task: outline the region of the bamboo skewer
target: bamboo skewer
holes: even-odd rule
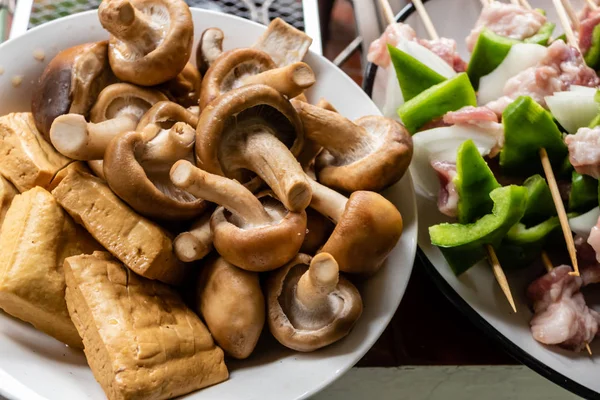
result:
[[[432,40],[438,40],[439,37],[427,11],[424,6],[421,0],[411,0],[416,9],[429,35]]]
[[[552,262],[549,257],[545,250],[543,251],[541,256],[542,258],[543,263],[548,273],[552,271],[554,267]],[[592,356],[592,352],[588,342],[587,344],[586,342],[585,347],[589,355]]]
[[[598,7],[594,0],[586,0],[586,3],[591,10],[596,10]]]
[[[564,3],[560,0],[553,0],[554,6],[558,14],[559,19],[564,30],[567,38],[567,42],[572,46],[579,50],[578,43],[572,28],[579,30],[579,20],[576,15],[574,10],[569,1],[565,1]]]
[[[384,16],[388,25],[394,24],[396,22],[395,20],[395,16],[388,0],[380,0],[380,5],[383,11]]]

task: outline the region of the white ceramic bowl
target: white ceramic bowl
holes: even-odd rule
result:
[[[404,179],[385,193],[401,211],[405,223],[403,236],[382,270],[362,287],[364,306],[363,315],[350,335],[341,341],[320,351],[308,354],[295,353],[282,347],[266,334],[250,360],[228,363],[231,373],[229,381],[189,395],[190,399],[249,400],[281,400],[305,398],[317,392],[342,374],[358,361],[374,343],[391,319],[404,293],[412,269],[416,248],[417,222],[415,197],[409,173]],[[104,395],[88,367],[82,353],[74,351],[31,327],[0,312],[0,394],[11,399],[103,399]],[[101,29],[95,12],[88,12],[46,24],[0,46],[0,66],[5,70],[0,79],[0,116],[13,111],[29,111],[32,86],[46,64],[60,50],[82,43],[107,39],[107,33]],[[318,82],[308,95],[311,100],[326,97],[344,115],[352,119],[371,114],[379,114],[378,109],[359,87],[339,69],[322,57],[311,53],[306,60],[316,72]],[[258,24],[239,18],[214,12],[192,9],[197,39],[205,28],[216,26],[226,32],[225,48],[250,47],[265,28]],[[32,53],[41,49],[46,55],[45,62],[36,61]],[[13,87],[11,79],[19,75],[24,80],[18,88]]]
[[[597,340],[590,346],[595,355],[592,359],[585,352],[575,353],[555,347],[545,346],[535,341],[531,335],[529,325],[532,315],[525,294],[527,286],[545,272],[541,265],[520,271],[506,271],[507,276],[517,308],[518,314],[513,314],[486,261],[481,262],[459,278],[453,274],[438,248],[431,244],[427,227],[450,220],[438,211],[436,203],[427,199],[416,187],[419,218],[419,254],[428,272],[448,298],[475,324],[491,337],[498,340],[509,353],[523,363],[554,382],[579,395],[588,398],[600,398],[600,364],[594,360],[600,352],[600,346]],[[428,0],[426,6],[439,35],[457,40],[459,53],[467,60],[469,56],[464,40],[475,23],[481,10],[480,0]],[[385,74],[369,66],[365,88],[372,96],[376,104],[381,105],[385,98]],[[415,28],[419,37],[427,38],[427,33],[417,14],[412,7],[406,7],[398,17]],[[546,9],[549,19],[557,24],[556,32],[561,33],[560,25],[550,0],[528,0],[532,6]],[[600,311],[599,297],[594,293],[586,293],[586,299],[589,305]],[[577,10],[583,5],[582,1],[571,0]]]

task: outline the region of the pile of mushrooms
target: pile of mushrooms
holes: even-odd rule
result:
[[[336,342],[348,334],[362,313],[363,306],[359,290],[351,283],[367,279],[380,269],[402,234],[402,217],[394,205],[377,193],[401,180],[412,158],[412,139],[403,126],[382,116],[365,116],[353,122],[344,117],[323,98],[313,106],[305,93],[318,79],[304,59],[312,39],[277,18],[252,48],[232,48],[226,33],[216,27],[205,30],[193,55],[194,28],[191,13],[183,0],[103,0],[98,17],[109,34],[106,41],[77,46],[59,53],[48,65],[40,79],[32,101],[33,120],[44,137],[61,155],[78,162],[70,168],[90,169],[136,213],[162,226],[171,236],[174,254],[195,276],[195,305],[216,341],[230,357],[241,359],[250,357],[263,331],[269,331],[282,345],[301,352],[313,351]]]

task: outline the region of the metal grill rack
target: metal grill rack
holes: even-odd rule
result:
[[[299,29],[305,30],[305,25],[302,0],[186,0],[190,6],[195,7],[215,10],[239,16],[265,24],[274,18],[279,17]],[[34,0],[29,21],[29,29],[57,18],[97,8],[102,0]]]

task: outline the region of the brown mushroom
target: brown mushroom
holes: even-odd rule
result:
[[[106,87],[100,94],[90,113],[91,122],[88,123],[82,115],[76,114],[61,115],[54,120],[50,133],[51,142],[60,153],[68,157],[78,160],[97,160],[102,159],[109,142],[118,134],[135,130],[139,121],[152,105],[158,102],[167,100],[166,96],[155,90],[140,88],[130,84],[118,83]]]
[[[307,214],[307,230],[305,238],[299,253],[302,253],[312,255],[316,254],[322,246],[326,243],[334,229],[335,225],[323,215],[311,208],[307,208],[306,212]]]
[[[177,122],[171,128],[163,129],[155,124],[149,124],[143,130],[123,133],[112,140],[108,145],[104,159],[104,176],[111,189],[135,210],[144,216],[161,220],[183,220],[199,216],[206,210],[207,205],[205,201],[173,185],[169,178],[169,171],[175,162],[182,159],[193,160],[193,150],[195,142],[195,129],[183,122]]]
[[[334,231],[320,251],[330,253],[338,262],[342,272],[358,274],[368,277],[376,273],[399,240],[403,229],[403,223],[401,215],[394,205],[378,193],[366,191],[356,191],[348,198],[327,187],[311,180],[313,192],[311,207],[328,218],[336,224]]]
[[[116,76],[121,80],[144,86],[154,86],[173,79],[183,70],[191,55],[193,43],[193,21],[188,5],[182,0],[103,0],[98,11],[99,18],[103,27],[111,33],[108,55],[111,67]]]
[[[213,243],[217,251],[224,259],[240,268],[251,271],[262,272],[279,268],[295,256],[302,245],[306,231],[306,213],[302,211],[298,213],[287,211],[276,199],[269,195],[264,195],[260,200],[247,189],[236,181],[206,172],[183,160],[176,162],[171,171],[171,179],[176,186],[187,191],[196,196],[221,205],[213,214],[211,220],[211,228],[214,236]]]
[[[242,48],[225,52],[216,60],[203,78],[200,99],[200,108],[204,109],[209,103],[221,95],[233,89],[252,84],[265,84],[274,88],[287,97],[293,98],[301,94],[315,83],[315,76],[311,68],[303,62],[298,62],[278,68],[268,55],[260,50],[248,48]]]
[[[176,256],[183,262],[191,262],[203,259],[205,257],[213,250],[213,234],[210,225],[210,220],[213,212],[205,212],[197,221],[193,223],[189,231],[180,233],[174,240],[173,245]]]
[[[223,46],[224,34],[221,29],[212,27],[204,30],[202,34],[196,50],[196,61],[199,72],[203,75],[205,75],[207,71],[213,63],[223,52]]]
[[[158,86],[157,89],[163,92],[170,100],[183,106],[184,107],[189,107],[198,105],[201,88],[202,77],[196,68],[191,63],[187,63],[182,72],[173,79]]]
[[[402,178],[410,163],[413,151],[412,138],[405,128],[394,120],[379,116],[368,116],[360,118],[354,123],[339,114],[304,102],[292,101],[302,120],[306,137],[322,146],[325,150],[320,153],[316,160],[317,179],[324,184],[337,190],[349,192],[360,190],[380,191],[392,185]]]
[[[48,141],[51,126],[55,118],[63,114],[72,113],[87,116],[100,91],[115,80],[108,62],[108,41],[83,44],[62,51],[48,64],[40,78],[32,94],[32,111],[37,129],[42,133]]]
[[[95,176],[105,181],[106,181],[104,174],[103,167],[103,160],[92,160],[87,162],[88,166]]]
[[[214,257],[211,261],[204,265],[198,281],[198,287],[196,304],[198,309],[217,344],[230,356],[237,359],[244,359],[250,356],[256,346],[265,323],[265,302],[257,273],[240,269],[220,257]]]
[[[251,85],[230,91],[213,101],[201,114],[197,130],[196,149],[197,163],[203,169],[214,174],[226,176],[244,183],[249,180],[248,171],[256,173],[272,189],[289,211],[303,211],[310,202],[311,190],[307,178],[295,157],[303,146],[303,137],[301,123],[293,107],[282,95],[273,88],[263,85]]]
[[[299,254],[284,267],[274,272],[267,282],[268,325],[273,336],[283,345],[296,351],[307,352],[316,350],[338,341],[348,334],[362,313],[363,306],[361,296],[354,285],[339,275],[338,265],[333,256],[327,253],[321,253],[312,258],[304,254]]]
[[[269,25],[267,29],[258,40],[254,47],[269,54],[278,66],[285,66],[297,62],[302,61],[309,49],[312,43],[312,39],[308,35],[288,24],[280,18],[275,18]]]
[[[301,152],[298,156],[298,160],[302,166],[305,171],[311,178],[316,179],[316,175],[314,169],[314,161],[322,149],[321,145],[305,137],[305,143],[303,148]],[[316,105],[316,106],[324,109],[330,111],[337,113],[338,112],[336,108],[324,98],[321,98]],[[297,99],[294,100],[308,102],[303,99],[296,98]]]
[[[175,122],[183,122],[195,128],[198,124],[198,116],[192,112],[178,104],[168,101],[161,101],[154,104],[144,115],[139,121],[135,130],[140,131],[144,130],[149,124],[155,124],[165,128],[170,128]]]

